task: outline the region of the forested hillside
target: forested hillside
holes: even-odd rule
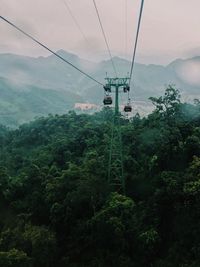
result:
[[[81,97],[69,91],[62,91],[58,92],[57,90],[49,89],[45,89],[38,86],[16,83],[6,79],[0,77],[0,124],[2,124],[9,127],[16,128],[21,124],[28,122],[39,116],[44,116],[50,114],[64,114],[68,110],[73,110],[75,102],[81,102],[83,101]]]
[[[180,102],[179,92],[170,86],[163,97],[151,98],[156,110],[146,118],[140,118],[139,114],[128,120],[121,117],[124,164],[126,183],[126,196],[116,192],[109,185],[107,177],[108,154],[111,131],[112,111],[107,109],[93,115],[78,115],[73,112],[60,116],[49,116],[21,126],[16,130],[12,131],[2,126],[0,132],[0,266],[5,267],[146,267],[200,267],[200,212],[199,208],[200,194],[200,102],[196,99],[193,105]]]
[[[49,114],[63,114],[74,108],[75,103],[93,103],[99,106],[102,104],[103,90],[99,84],[96,85],[76,71],[62,62],[53,55],[45,57],[38,57],[36,58],[11,54],[0,54],[0,123],[10,127],[17,127],[21,124],[30,121],[36,117],[45,116]],[[184,100],[190,101],[194,98],[199,98],[199,73],[200,57],[195,57],[184,60],[178,59],[165,66],[151,64],[147,65],[139,63],[135,64],[134,77],[134,90],[130,90],[130,95],[138,111],[142,114],[148,114],[151,108],[148,98],[152,95],[158,96],[163,94],[163,85],[171,83],[176,85],[181,91]],[[69,61],[79,68],[85,71],[103,83],[105,76],[105,72],[113,75],[112,65],[110,60],[106,60],[96,63],[85,60],[63,50],[58,50],[58,55]],[[113,62],[120,67],[120,75],[126,76],[130,69],[131,62],[122,58],[114,57]],[[127,99],[122,96],[122,104],[126,103]],[[193,72],[190,70],[198,70]],[[143,101],[141,105],[140,101]]]

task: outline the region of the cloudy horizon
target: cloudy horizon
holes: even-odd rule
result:
[[[75,24],[62,0],[35,0],[34,2],[30,0],[0,0],[0,14],[10,20],[48,46],[52,49],[57,50],[63,49],[86,59],[97,61],[108,58],[104,43],[98,23],[93,4],[91,0],[66,0],[79,23],[87,39],[85,40]],[[200,55],[200,36],[196,33],[200,24],[199,9],[200,11],[200,2],[197,0],[156,0],[152,1],[146,0],[145,4],[140,36],[138,45],[137,62],[148,64],[167,64],[177,58],[186,58]],[[137,20],[139,11],[140,1],[133,1],[127,0],[128,6],[128,41],[126,50],[125,25],[125,0],[104,0],[97,0],[97,2],[113,56],[120,56],[130,60],[134,41]],[[0,53],[5,53],[7,52],[32,56],[49,55],[46,51],[38,46],[21,34],[17,32],[4,22],[0,20],[0,34],[3,38],[0,44]]]

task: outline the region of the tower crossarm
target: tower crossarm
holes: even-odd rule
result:
[[[107,78],[109,77],[105,78],[105,81],[106,79],[108,85],[111,86],[117,87],[126,86],[129,82],[130,78],[126,77],[128,78]]]

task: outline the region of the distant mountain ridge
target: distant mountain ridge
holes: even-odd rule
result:
[[[66,113],[67,110],[72,110],[76,102],[82,102],[83,100],[80,96],[68,91],[61,91],[59,92],[55,90],[45,88],[45,89],[38,86],[28,85],[23,84],[19,85],[13,84],[8,80],[4,78],[0,78],[0,124],[2,124],[11,127],[16,127],[24,123],[34,119],[35,117],[44,116],[48,114],[61,114]]]
[[[16,126],[23,122],[28,121],[36,116],[46,115],[49,113],[63,113],[72,108],[76,102],[89,102],[101,105],[103,96],[103,88],[60,60],[53,55],[35,58],[31,57],[11,54],[0,54],[0,123]],[[131,91],[132,98],[136,101],[148,101],[149,96],[157,96],[162,94],[166,85],[171,84],[175,84],[178,89],[180,89],[185,99],[199,98],[200,92],[199,88],[200,82],[200,73],[197,72],[200,70],[200,57],[196,57],[189,59],[178,59],[166,66],[152,64],[148,65],[136,63],[133,78],[134,86]],[[60,49],[57,53],[75,65],[103,83],[106,73],[111,76],[113,75],[112,66],[110,60],[105,60],[99,63],[96,63],[79,58],[78,56]],[[118,72],[121,76],[126,76],[130,69],[130,62],[125,59],[117,57],[113,58]],[[121,100],[126,101],[126,97]]]

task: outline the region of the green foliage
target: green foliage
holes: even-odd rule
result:
[[[158,97],[160,98],[152,97],[149,98],[155,106],[156,107],[156,111],[161,113],[168,117],[171,116],[175,115],[175,114],[180,106],[180,96],[179,91],[170,85],[166,90],[164,96]]]
[[[46,118],[40,118],[28,124],[21,125],[18,129],[11,131],[3,127],[0,127],[0,266],[45,267],[94,267],[98,266],[103,267],[144,267],[148,266],[165,267],[199,266],[200,240],[200,231],[199,227],[200,219],[199,203],[200,199],[200,115],[199,102],[195,100],[195,105],[180,102],[179,92],[170,86],[163,97],[151,99],[156,107],[155,111],[146,118],[141,118],[138,114],[129,120],[121,117],[125,176],[126,180],[126,196],[111,191],[107,178],[107,172],[112,116],[112,111],[108,109],[93,115],[78,115],[73,112],[60,116],[54,116],[50,115]]]
[[[124,196],[120,195],[116,193],[113,193],[105,205],[100,211],[95,214],[91,221],[93,227],[94,237],[95,242],[98,242],[99,237],[101,242],[105,246],[110,246],[113,250],[114,248],[118,250],[123,244],[125,242],[124,237],[129,229],[132,223],[134,223],[134,208],[135,204],[132,200]]]
[[[0,252],[0,266],[5,267],[30,267],[32,266],[31,261],[29,257],[27,257],[27,254],[21,251],[18,251],[17,249],[13,249],[7,252]]]

